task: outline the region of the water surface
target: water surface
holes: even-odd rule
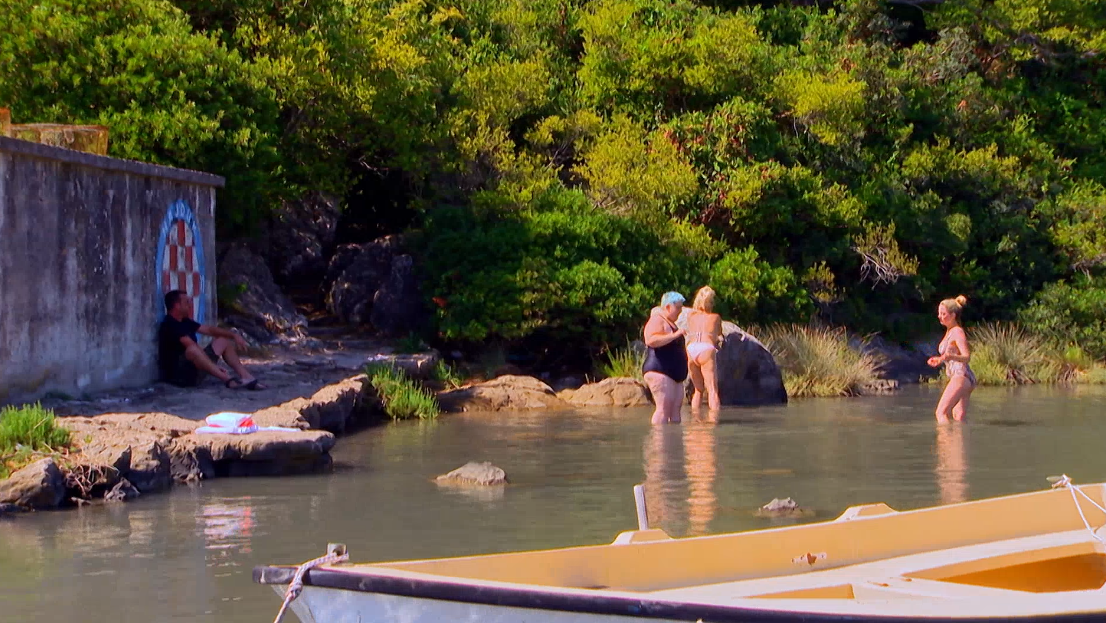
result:
[[[631,486],[645,481],[652,521],[674,536],[747,529],[795,522],[756,518],[752,511],[775,497],[790,497],[818,513],[812,520],[832,519],[850,505],[882,501],[899,510],[1046,488],[1046,476],[1066,472],[1078,482],[1106,481],[1104,387],[981,389],[974,395],[969,423],[936,426],[932,414],[939,388],[917,386],[892,397],[797,401],[787,406],[724,410],[717,425],[691,422],[653,429],[648,423],[649,410],[453,415],[434,423],[403,423],[365,431],[339,441],[334,474],[302,477],[216,480],[119,505],[38,514],[0,522],[0,621],[268,621],[280,604],[272,589],[251,584],[252,566],[269,563],[294,564],[323,554],[327,541],[345,542],[356,561],[419,558],[610,542],[618,532],[636,527]],[[512,483],[504,489],[475,492],[439,489],[431,479],[470,460],[489,460],[506,470]]]

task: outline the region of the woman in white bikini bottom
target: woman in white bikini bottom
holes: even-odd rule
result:
[[[716,370],[716,362],[718,350],[722,337],[721,317],[717,314],[712,313],[715,291],[706,285],[696,293],[691,312],[687,318],[687,350],[689,373],[694,389],[691,401],[692,410],[696,411],[701,406],[703,394],[706,393],[712,420],[716,418],[720,403]]]

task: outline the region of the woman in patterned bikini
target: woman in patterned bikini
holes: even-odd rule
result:
[[[948,422],[949,414],[955,421],[962,421],[966,414],[970,396],[977,383],[975,376],[969,365],[970,351],[965,331],[960,325],[960,319],[963,307],[968,300],[962,295],[952,299],[943,300],[938,306],[938,320],[946,329],[946,333],[938,348],[939,355],[929,359],[928,364],[933,367],[944,365],[948,381],[935,412],[937,421],[941,423]]]

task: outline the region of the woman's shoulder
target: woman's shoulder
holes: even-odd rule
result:
[[[956,326],[949,329],[948,334],[949,338],[966,338],[966,332],[962,326]]]

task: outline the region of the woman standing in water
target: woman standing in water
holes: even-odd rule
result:
[[[966,334],[960,323],[961,311],[968,300],[962,295],[952,299],[943,300],[938,306],[938,320],[946,329],[946,333],[938,348],[939,355],[929,359],[928,364],[934,368],[943,364],[948,381],[935,412],[937,421],[942,423],[947,422],[950,414],[957,421],[962,421],[966,414],[970,396],[977,383],[975,376],[969,365],[970,355]]]
[[[668,292],[662,296],[659,312],[651,313],[644,330],[644,340],[647,350],[643,368],[643,376],[650,389],[656,407],[652,419],[653,424],[681,421],[680,412],[683,400],[683,384],[688,374],[687,355],[685,349],[684,330],[676,326],[685,298],[677,292]]]
[[[696,293],[692,306],[693,310],[687,318],[687,330],[688,342],[686,346],[690,376],[694,387],[691,403],[692,410],[696,411],[701,407],[703,392],[707,394],[709,411],[715,416],[720,408],[716,370],[716,357],[722,341],[722,323],[720,315],[713,313],[715,292],[710,286],[704,286]]]

